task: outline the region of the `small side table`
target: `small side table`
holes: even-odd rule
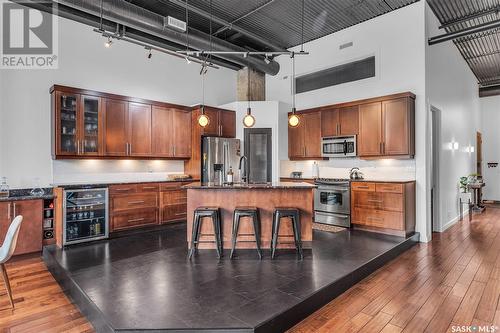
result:
[[[468,192],[463,192],[459,193],[459,202],[460,216],[460,220],[463,220],[463,205],[466,204],[468,205],[469,211],[469,221],[473,220],[472,219],[472,209],[473,205],[472,200],[472,193]]]
[[[483,182],[474,182],[476,183],[472,183],[468,184],[469,189],[473,190],[473,195],[474,193],[473,200],[473,205],[472,209],[476,212],[481,213],[485,210],[485,208],[482,204],[482,189],[485,185],[485,183]]]

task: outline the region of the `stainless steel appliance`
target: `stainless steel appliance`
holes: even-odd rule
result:
[[[240,156],[240,140],[236,139],[212,137],[204,137],[202,143],[202,183],[209,184],[222,184],[226,183],[227,173],[232,166],[233,171],[238,168]],[[235,172],[233,182],[240,182],[240,175]]]
[[[108,238],[109,234],[108,205],[108,188],[90,188],[88,189],[78,189],[64,190],[63,213],[63,244],[66,245],[91,241]]]
[[[315,184],[318,186],[315,190],[314,200],[315,218],[315,222],[320,223],[344,227],[350,227],[350,183],[348,179],[339,179],[319,178],[315,180]]]
[[[336,137],[326,137],[322,138],[322,142],[321,151],[323,157],[335,158],[340,157],[354,157],[357,155],[356,142],[356,136],[341,136]]]

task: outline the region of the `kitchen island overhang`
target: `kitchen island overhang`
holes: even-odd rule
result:
[[[271,248],[273,213],[276,207],[285,207],[296,208],[300,210],[301,235],[302,247],[309,250],[312,246],[312,229],[314,209],[314,196],[313,191],[316,186],[308,183],[276,182],[277,183],[257,184],[215,185],[198,183],[194,183],[184,186],[187,190],[187,242],[190,247],[194,214],[195,209],[202,206],[219,207],[221,214],[223,248],[227,250],[231,248],[233,214],[235,207],[255,207],[259,209],[261,228],[261,247],[266,250]],[[256,249],[253,226],[250,218],[242,217],[240,224],[236,249]],[[278,249],[295,249],[292,223],[286,218],[280,223]],[[198,249],[215,249],[213,225],[210,221],[203,221],[201,227],[201,234]]]

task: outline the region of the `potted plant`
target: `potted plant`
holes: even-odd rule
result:
[[[466,193],[468,188],[469,178],[470,177],[464,176],[463,176],[459,178],[459,187],[461,191],[461,193]]]

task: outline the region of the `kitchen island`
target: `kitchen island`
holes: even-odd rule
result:
[[[193,218],[195,209],[202,206],[219,207],[221,212],[223,248],[227,250],[231,248],[232,221],[234,209],[238,207],[255,207],[259,209],[261,224],[261,247],[269,250],[271,243],[273,214],[275,207],[292,207],[300,209],[301,235],[303,248],[312,248],[312,229],[314,206],[314,197],[313,193],[314,185],[306,183],[279,182],[263,184],[237,184],[229,186],[207,185],[199,183],[194,183],[184,186],[187,190],[187,239],[189,247],[191,241]],[[248,218],[242,218],[239,229],[237,249],[251,249],[256,247],[252,223]],[[283,220],[280,226],[278,248],[295,248],[293,237],[293,230],[290,222]],[[202,223],[199,249],[215,249],[212,222],[206,221]]]

